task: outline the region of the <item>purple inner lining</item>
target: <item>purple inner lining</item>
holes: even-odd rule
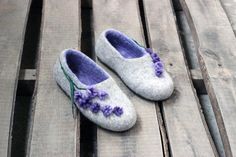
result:
[[[73,50],[68,50],[66,53],[66,59],[68,66],[71,70],[83,84],[90,86],[101,82],[107,79],[108,79],[109,76],[99,67],[91,60],[81,53],[79,51],[79,53]]]
[[[117,31],[111,30],[110,30],[106,32],[106,37],[113,47],[125,58],[138,58],[143,56],[147,53],[142,48],[133,41],[123,34]]]

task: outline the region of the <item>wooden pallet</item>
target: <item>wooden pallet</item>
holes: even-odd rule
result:
[[[40,31],[39,43],[36,39],[32,45],[36,45],[32,52],[39,55],[31,61],[37,66],[30,69],[26,66],[22,66],[27,59],[32,59],[30,55],[24,55],[23,47],[30,45],[30,41],[24,40],[26,27],[31,24],[26,22],[32,12],[29,13],[31,1],[27,0],[19,1],[8,1],[0,0],[0,120],[0,156],[59,157],[93,156],[108,157],[134,156],[165,157],[180,157],[185,156],[189,157],[236,156],[236,112],[236,61],[235,13],[236,3],[232,0],[168,0],[128,0],[101,0],[97,1],[81,0],[53,0],[49,1],[43,0],[42,11],[42,22],[38,27]],[[99,64],[112,75],[124,93],[128,96],[135,106],[138,116],[137,124],[131,130],[120,133],[111,132],[100,128],[87,120],[78,113],[73,119],[70,100],[56,84],[52,75],[52,69],[58,55],[64,48],[75,48],[83,50]],[[167,100],[160,102],[152,102],[139,97],[128,88],[117,75],[96,59],[94,51],[94,46],[100,33],[106,28],[115,28],[127,34],[142,44],[153,48],[164,61],[166,70],[170,73],[174,81],[175,87],[173,95]],[[28,113],[24,113],[27,125],[16,119],[21,112],[18,107],[26,104],[30,105]],[[24,100],[25,96],[21,96],[26,89],[30,88],[29,101]],[[18,135],[23,137],[15,136],[16,128],[22,124],[23,131],[19,131]],[[17,145],[16,141],[24,137],[26,143]],[[23,151],[19,152],[18,148]],[[18,151],[20,155],[16,155]]]
[[[11,156],[11,137],[13,117],[14,111],[16,90],[17,86],[20,66],[21,60],[22,51],[24,40],[24,35],[30,4],[30,0],[16,1],[1,1],[0,2],[0,50],[0,93],[0,152],[1,156]]]

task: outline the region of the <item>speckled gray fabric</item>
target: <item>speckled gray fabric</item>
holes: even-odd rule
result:
[[[110,117],[105,117],[102,112],[94,113],[87,109],[82,109],[84,108],[79,107],[79,109],[83,115],[98,125],[106,129],[108,129],[114,131],[122,131],[130,129],[135,123],[137,118],[136,113],[136,112],[133,105],[127,97],[120,89],[115,82],[108,73],[104,72],[108,75],[108,79],[105,80],[97,84],[93,85],[96,89],[105,91],[109,94],[108,98],[104,100],[100,100],[97,98],[93,99],[93,102],[97,102],[101,104],[102,105],[109,104],[111,107],[118,106],[123,108],[123,114],[119,117],[114,115],[108,116]],[[65,76],[61,68],[60,64],[59,59],[58,59],[54,67],[54,77],[58,85],[66,92],[69,97],[70,95],[70,87],[69,82]],[[64,50],[59,57],[62,65],[68,75],[78,87],[86,88],[89,86],[87,86],[80,81],[76,75],[72,72],[67,63],[67,61],[65,55],[68,50]],[[89,59],[92,63],[93,61],[92,60],[87,57],[88,56],[82,55],[87,59]],[[69,51],[77,51],[75,50],[69,49],[71,50]],[[97,65],[99,68],[102,68]],[[80,53],[82,52],[77,52]]]
[[[96,43],[96,47],[95,48],[96,54],[100,60],[116,72],[121,78],[128,87],[136,93],[141,96],[148,99],[156,101],[166,99],[172,94],[174,87],[173,82],[169,74],[164,70],[164,71],[161,77],[157,77],[153,68],[153,64],[150,55],[146,52],[144,48],[137,45],[134,41],[129,39],[129,37],[118,31],[113,29],[108,29],[103,32],[98,39]],[[121,55],[121,54],[110,42],[107,38],[107,33],[114,31],[122,36],[122,38],[126,38],[123,45],[129,44],[133,44],[133,46],[137,46],[141,48],[145,55],[138,57],[134,58],[127,58]],[[119,41],[114,39],[114,42]]]

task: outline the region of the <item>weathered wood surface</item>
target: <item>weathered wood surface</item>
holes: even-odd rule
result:
[[[218,0],[214,1],[210,0],[199,0],[195,1],[187,0],[180,0],[181,3],[190,25],[195,40],[195,44],[198,49],[198,56],[205,84],[213,106],[214,111],[216,115],[217,123],[219,127],[225,150],[227,156],[236,156],[236,125],[235,121],[236,117],[236,64],[236,39],[233,32],[232,28],[224,10]]]
[[[209,130],[211,133],[212,138],[214,142],[220,157],[225,157],[225,155],[223,145],[219,131],[216,121],[212,106],[211,105],[209,98],[207,94],[199,64],[197,56],[197,50],[194,44],[194,42],[190,28],[188,24],[187,19],[183,11],[179,12],[178,12],[177,16],[179,20],[179,27],[185,43],[185,45],[189,48],[185,50],[186,57],[188,53],[189,58],[188,62],[190,62],[191,63],[190,70],[194,86],[195,87],[198,94],[198,97],[200,101],[202,110],[208,126]],[[191,67],[195,68],[197,69],[191,69]]]
[[[23,46],[24,40],[24,36],[30,4],[32,2],[29,0],[16,1],[14,0],[4,1],[6,0],[0,0],[0,156],[5,157],[10,155],[11,146],[12,120],[13,120],[12,116],[14,111],[16,90],[17,85],[20,66],[20,63]]]
[[[103,66],[114,78],[117,82],[120,87],[128,96],[135,106],[138,116],[137,125],[136,123],[135,127],[128,131],[123,133],[117,133],[106,131],[102,129],[98,128],[97,131],[97,155],[100,157],[107,157],[114,156],[112,157],[128,156],[132,156],[141,157],[145,156],[154,157],[158,157],[163,156],[160,133],[158,125],[157,117],[155,109],[155,103],[143,99],[136,95],[127,88],[117,76],[117,75],[112,72]],[[127,34],[131,37],[143,44],[144,42],[143,32],[139,15],[138,0],[128,0],[130,1],[122,0],[101,0],[99,1],[93,1],[94,18],[94,22],[95,40],[97,39],[100,33],[104,30],[108,28],[114,28],[119,30]]]
[[[220,0],[223,7],[227,15],[232,27],[235,34],[236,36],[236,1],[234,0]]]
[[[70,100],[58,86],[57,86],[52,73],[54,64],[61,51],[66,48],[78,48],[80,44],[80,3],[76,0],[66,1],[68,0],[53,0],[49,1],[45,0],[43,8],[43,17],[41,41],[40,54],[40,62],[37,80],[37,92],[35,102],[35,108],[34,119],[30,144],[31,144],[28,151],[28,156],[33,157],[74,157],[79,154],[79,140],[78,142],[79,135],[77,131],[79,124],[77,124],[78,119],[76,120],[73,119]]]
[[[174,80],[175,88],[174,94],[170,98],[163,102],[163,113],[170,146],[170,149],[172,156],[189,156],[187,157],[203,156],[207,157],[212,156],[217,156],[204,120],[196,94],[190,80],[187,68],[186,67],[176,28],[176,24],[174,19],[173,12],[170,1],[160,0],[162,1],[157,2],[153,0],[147,0],[143,2],[146,14],[147,26],[150,42],[153,48],[158,51],[160,56],[163,60],[166,68],[170,73]]]

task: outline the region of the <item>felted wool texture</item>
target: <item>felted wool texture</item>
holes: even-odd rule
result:
[[[98,68],[104,73],[107,75],[107,79],[106,79],[99,83],[93,85],[96,89],[105,91],[110,95],[105,100],[101,100],[97,98],[96,98],[91,101],[96,102],[98,102],[101,106],[110,105],[113,109],[116,105],[123,108],[123,114],[119,117],[114,115],[108,116],[110,117],[105,117],[102,112],[94,113],[92,112],[88,109],[84,109],[80,107],[79,108],[80,112],[86,117],[90,120],[103,128],[114,131],[124,131],[129,129],[135,124],[137,117],[136,112],[133,105],[126,95],[125,95],[117,85],[110,75],[107,73],[99,66],[93,61],[82,53],[72,49],[67,49],[62,52],[59,58],[63,67],[68,75],[79,88],[87,88],[90,86],[83,84],[79,79],[71,70],[68,65],[66,58],[66,54],[70,51],[75,51],[80,54],[82,60],[87,60],[84,62],[91,62],[87,64],[91,64],[97,68]],[[58,85],[66,92],[69,97],[70,95],[70,85],[61,68],[60,63],[58,58],[54,67],[54,77]],[[76,105],[79,106],[79,104]]]
[[[156,76],[152,60],[149,54],[145,50],[144,48],[138,45],[132,40],[124,34],[116,30],[112,29],[108,29],[101,33],[96,43],[95,51],[98,58],[109,67],[115,71],[129,88],[139,95],[147,99],[157,101],[167,99],[172,94],[174,89],[174,85],[172,79],[165,69],[161,77]],[[134,57],[130,58],[125,57],[118,52],[117,45],[115,47],[108,41],[107,36],[109,33],[118,34],[113,38],[117,38],[121,37],[126,44],[119,44],[123,46],[128,45],[129,48],[131,44],[132,46],[131,51],[136,47],[136,51],[143,51],[138,53],[144,53],[144,55],[140,55],[134,59]],[[126,48],[127,52],[124,53],[134,53],[136,52],[129,52]],[[112,39],[117,40],[122,41],[118,39]]]

